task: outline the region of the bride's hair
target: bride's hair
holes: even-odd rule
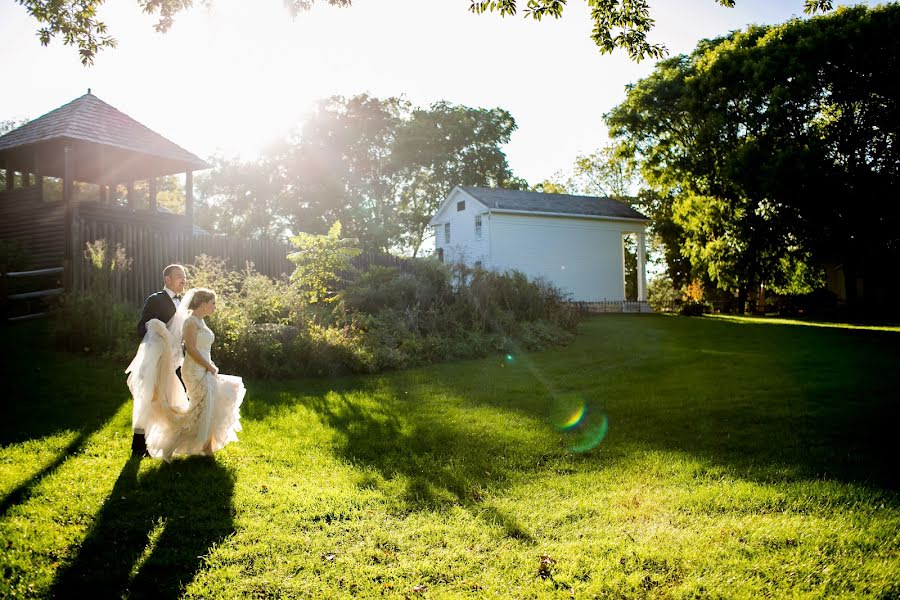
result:
[[[191,311],[202,305],[216,298],[216,293],[210,289],[204,288],[197,288],[194,292],[193,296],[188,307]]]

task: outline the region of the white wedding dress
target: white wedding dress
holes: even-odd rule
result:
[[[152,319],[147,323],[147,332],[134,359],[126,370],[129,375],[128,384],[134,398],[133,427],[137,430],[144,430],[148,453],[153,457],[170,462],[175,455],[190,455],[209,454],[221,449],[230,442],[237,441],[237,432],[241,431],[239,409],[246,392],[241,377],[211,373],[189,355],[183,356],[182,378],[186,392],[174,371],[182,360],[181,343],[183,328],[190,323],[198,328],[196,348],[206,360],[211,362],[211,347],[215,336],[202,320],[180,309],[168,328],[160,320]]]

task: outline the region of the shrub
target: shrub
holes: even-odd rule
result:
[[[685,301],[679,308],[679,314],[683,316],[702,316],[703,314],[712,312],[711,307],[705,303],[700,301]]]
[[[651,279],[648,285],[648,302],[655,312],[672,312],[680,302],[682,295],[676,288],[668,275],[659,275]]]
[[[137,311],[122,302],[118,296],[118,283],[131,266],[131,261],[121,247],[110,248],[104,239],[86,244],[84,255],[88,263],[85,278],[86,289],[67,293],[59,297],[52,305],[50,327],[51,334],[57,344],[70,351],[100,353],[122,361],[130,359],[137,346],[136,333]]]
[[[391,369],[450,359],[483,356],[491,352],[505,352],[520,346],[533,350],[570,342],[580,316],[559,290],[543,280],[530,281],[520,272],[499,273],[460,265],[447,266],[432,259],[411,260],[403,270],[396,268],[374,268],[362,274],[338,295],[334,316],[336,324],[350,324],[365,332],[367,346],[371,348],[376,370]]]
[[[838,305],[838,298],[836,294],[829,290],[823,288],[804,294],[786,294],[777,296],[769,301],[782,316],[797,316],[801,317],[812,316],[830,316],[836,312]]]

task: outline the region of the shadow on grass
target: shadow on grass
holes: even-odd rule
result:
[[[283,383],[277,404],[298,401],[315,411],[338,434],[336,451],[349,461],[375,468],[387,479],[400,474],[410,481],[403,499],[412,507],[430,507],[449,502],[475,506],[483,490],[506,486],[511,478],[540,468],[545,460],[596,469],[655,450],[684,453],[717,470],[724,469],[732,476],[762,483],[821,480],[858,484],[890,492],[900,489],[894,463],[900,447],[893,430],[900,414],[897,391],[900,387],[900,349],[895,332],[807,327],[778,324],[654,316],[610,316],[587,320],[577,341],[568,348],[530,355],[454,363],[380,377],[303,382],[294,393]],[[555,405],[570,398],[581,399],[589,411],[604,411],[609,417],[609,434],[598,448],[585,453],[567,453],[564,435],[552,433]],[[466,422],[465,413],[481,409],[530,419],[540,442],[504,438],[498,426]],[[449,419],[441,401],[422,400],[441,393],[460,410]],[[516,538],[517,525],[513,522],[504,528]]]
[[[307,407],[334,433],[334,453],[349,463],[378,472],[378,477],[366,477],[358,484],[364,487],[380,487],[380,480],[404,482],[401,487],[390,486],[400,512],[444,510],[454,506],[462,507],[499,528],[509,537],[527,543],[533,543],[533,537],[513,517],[491,505],[490,495],[508,486],[511,479],[537,466],[541,452],[526,433],[521,437],[502,430],[502,412],[492,411],[493,421],[469,420],[456,399],[434,399],[429,396],[435,391],[421,382],[423,370],[380,376],[261,383],[254,388],[254,403],[245,417],[254,420],[263,420],[285,408],[300,405]]]
[[[27,499],[32,489],[48,476],[53,474],[70,456],[82,451],[89,438],[107,423],[130,397],[122,369],[98,359],[74,356],[51,350],[46,321],[11,324],[4,329],[0,346],[3,350],[5,374],[3,400],[0,404],[0,446],[34,440],[64,432],[76,431],[77,435],[52,461],[2,498],[0,502],[0,518],[13,506]]]
[[[209,458],[195,457],[158,465],[139,475],[140,459],[132,458],[125,465],[86,539],[81,545],[73,561],[59,569],[50,597],[83,598],[151,598],[178,598],[202,566],[206,555],[234,531],[232,498],[234,485],[234,474]]]
[[[586,459],[608,461],[611,456],[657,449],[691,454],[708,464],[728,469],[734,476],[760,482],[818,479],[854,483],[896,492],[900,484],[894,463],[900,449],[894,430],[900,416],[900,349],[896,332],[655,316],[613,316],[593,318],[584,324],[585,331],[573,346],[558,352],[537,354],[506,370],[510,377],[503,378],[486,363],[468,376],[484,382],[483,392],[469,395],[471,402],[521,411],[546,418],[548,405],[570,394],[609,414],[609,434],[603,444],[604,452],[587,454]],[[527,378],[538,391],[512,398],[502,390]],[[449,378],[442,383],[459,390],[459,378]]]

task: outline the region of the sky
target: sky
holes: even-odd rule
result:
[[[353,0],[352,8],[317,7],[292,19],[281,0],[217,0],[207,9],[199,0],[194,8],[177,16],[174,27],[164,35],[153,31],[154,17],[142,14],[135,0],[109,0],[98,13],[120,45],[100,52],[92,67],[81,66],[76,49],[55,40],[46,48],[37,39],[38,24],[14,0],[0,0],[0,55],[7,66],[4,89],[0,97],[0,120],[35,118],[92,90],[94,95],[204,159],[215,153],[231,158],[253,159],[265,144],[301,123],[319,97],[365,93],[381,98],[399,96],[420,107],[441,100],[472,107],[505,108],[519,125],[505,150],[514,174],[534,184],[568,171],[579,154],[588,153],[609,143],[602,116],[625,98],[625,86],[651,73],[654,61],[632,62],[622,51],[603,56],[590,39],[591,23],[585,1],[570,1],[561,20],[542,21],[468,12],[470,0]],[[738,0],[735,8],[724,8],[714,0],[659,0],[651,4],[656,24],[649,41],[666,45],[671,55],[690,52],[699,40],[756,24],[774,24],[802,14],[803,0]]]

